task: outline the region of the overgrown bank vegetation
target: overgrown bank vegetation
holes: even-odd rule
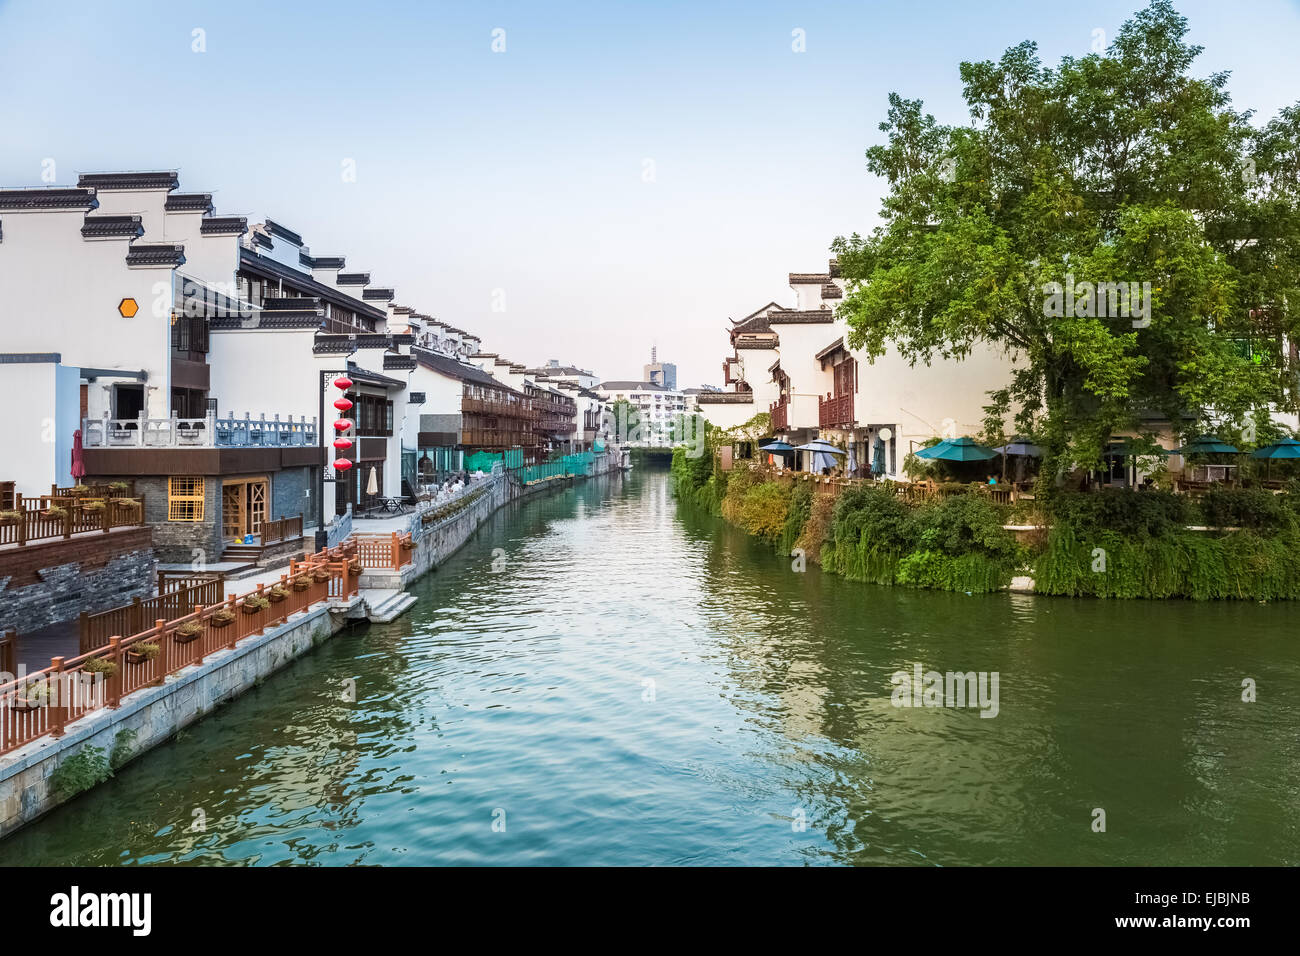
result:
[[[679,448],[674,455],[672,471],[677,497],[691,507],[720,516],[787,553],[799,552],[828,571],[875,584],[978,593],[1006,588],[1017,574],[1032,576],[1037,593],[1092,597],[1287,600],[1300,598],[1300,487],[1278,496],[1259,489],[1214,489],[1199,501],[1161,491],[1056,492],[1044,500],[1003,506],[975,489],[938,499],[908,501],[890,483],[849,488],[837,496],[813,482],[740,468],[721,472],[712,453],[692,460]],[[1042,530],[1018,534],[1006,525],[1038,525]]]

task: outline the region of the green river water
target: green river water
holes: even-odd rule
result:
[[[346,631],[172,741],[132,762],[109,781],[0,843],[0,864],[903,864],[1300,864],[1300,666],[1293,606],[1068,600],[1007,594],[972,596],[875,587],[808,570],[718,520],[677,509],[666,472],[647,471],[597,480],[500,510],[451,561],[413,586],[420,602],[395,623]],[[923,670],[998,673],[998,715],[985,719],[976,708],[894,706],[891,674]],[[1242,702],[1242,681],[1255,680],[1258,700]],[[1105,811],[1105,833],[1092,829],[1097,808]]]

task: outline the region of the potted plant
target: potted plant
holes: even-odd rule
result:
[[[362,573],[363,569],[360,559],[354,557],[349,561],[348,566],[352,575],[359,575]]]
[[[77,484],[71,488],[71,494],[78,497],[83,496],[89,493],[91,489],[87,486],[82,484]]]
[[[14,510],[8,510],[4,511],[0,511],[0,526],[11,526],[19,524],[22,519],[22,512]]]
[[[105,680],[111,679],[117,672],[118,668],[117,662],[103,657],[97,657],[86,660],[82,665],[82,671],[87,673],[96,674],[102,674]]]
[[[224,608],[214,613],[209,619],[210,624],[215,628],[220,629],[229,626],[235,619],[235,614],[229,610]]]
[[[332,576],[328,570],[324,568],[317,568],[312,574],[312,579],[318,583],[323,583],[330,580]]]
[[[307,574],[298,574],[292,581],[293,590],[300,592],[308,590],[312,582],[312,576]]]
[[[129,647],[126,652],[127,662],[134,664],[139,664],[154,660],[160,652],[160,644],[140,642]]]
[[[204,630],[204,626],[201,621],[196,620],[186,622],[178,626],[173,633],[176,643],[183,644],[191,642],[201,636]]]
[[[64,519],[67,515],[67,509],[61,506],[51,506],[42,512],[43,516],[52,519]]]
[[[403,551],[412,551],[414,548],[413,538],[407,537],[402,539],[401,538],[400,546]]]
[[[109,490],[118,494],[125,494],[130,488],[128,481],[112,481],[108,485]]]
[[[11,706],[14,710],[27,711],[35,710],[46,705],[50,696],[50,687],[47,680],[32,680],[25,684]]]
[[[82,503],[83,510],[93,513],[100,513],[104,511],[106,507],[106,502],[102,499],[85,499]]]
[[[285,600],[289,595],[289,591],[279,585],[276,585],[265,592],[271,603],[279,603]]]
[[[246,614],[255,614],[269,607],[271,602],[266,598],[255,593],[249,595],[241,602],[241,606]]]

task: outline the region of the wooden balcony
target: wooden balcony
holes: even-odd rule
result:
[[[536,411],[524,402],[505,402],[488,399],[472,398],[467,396],[462,398],[461,408],[462,412],[505,417],[514,419],[531,420],[537,417]]]
[[[818,407],[818,423],[820,428],[852,428],[855,423],[852,392],[833,396],[829,393],[824,397],[819,396]]]
[[[774,403],[770,406],[771,428],[773,432],[786,430],[788,427],[788,414],[789,408],[788,399],[782,399],[781,401]]]
[[[67,539],[86,532],[107,532],[119,528],[140,527],[143,522],[143,497],[112,497],[106,498],[41,496],[37,498],[26,498],[16,494],[12,509],[0,512],[0,547],[11,545],[21,546],[57,539]]]

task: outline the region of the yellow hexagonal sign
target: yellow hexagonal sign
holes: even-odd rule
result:
[[[138,311],[138,304],[134,298],[124,298],[119,302],[118,309],[120,315],[126,318],[134,317]]]

